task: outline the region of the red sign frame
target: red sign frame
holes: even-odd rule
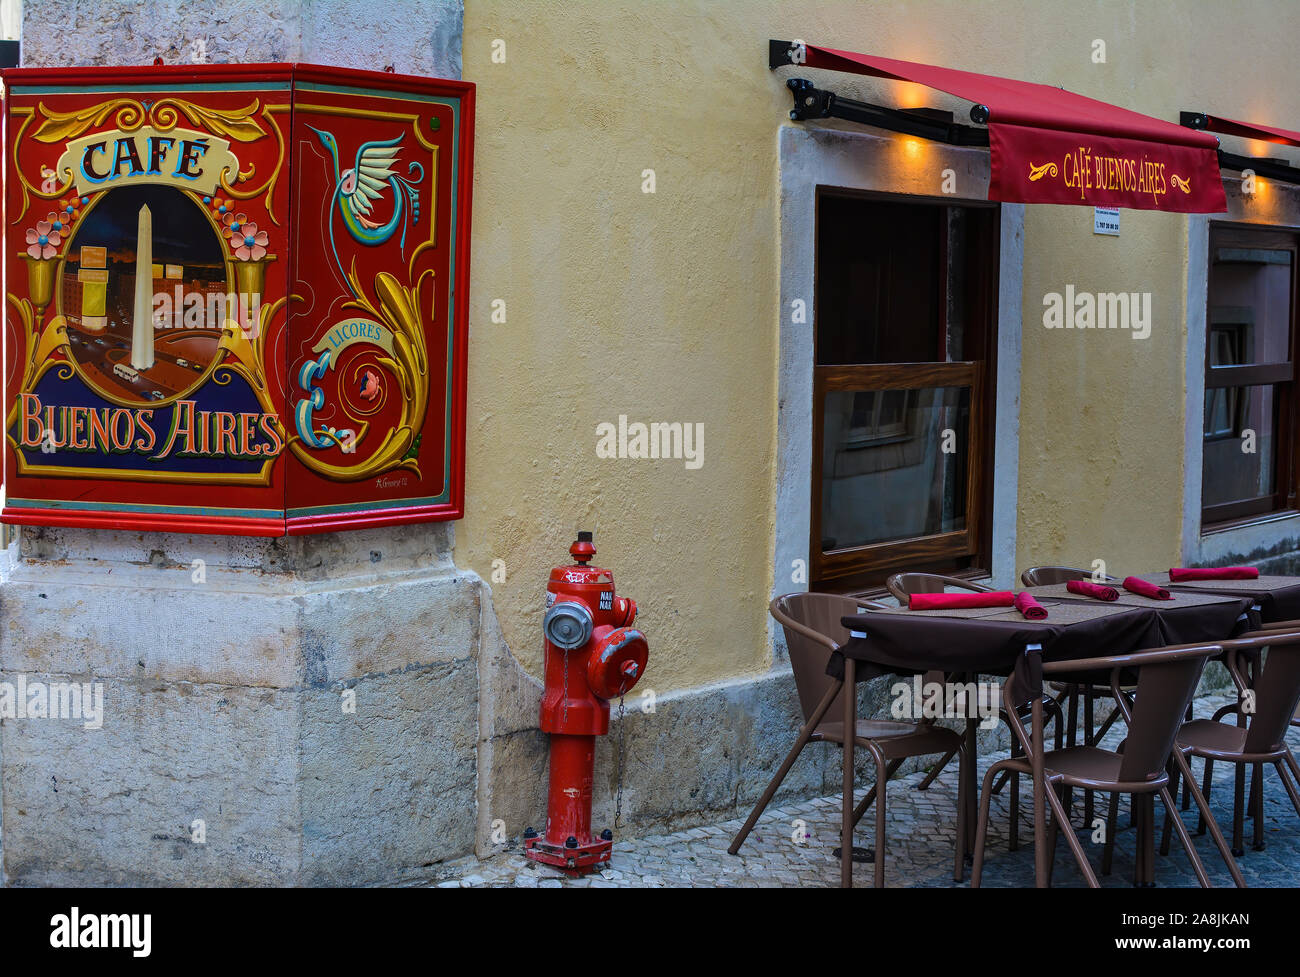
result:
[[[111,69],[15,69],[4,72],[5,475],[6,523],[273,536],[459,518],[464,514],[465,414],[474,95],[472,83],[297,64],[237,66],[165,66]]]

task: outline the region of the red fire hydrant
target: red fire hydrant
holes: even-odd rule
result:
[[[543,623],[545,638],[545,688],[540,711],[540,728],[550,735],[550,766],[546,831],[540,836],[531,827],[524,833],[525,856],[578,876],[598,870],[610,862],[613,834],[607,827],[597,839],[591,833],[595,737],[609,732],[609,700],[623,695],[633,687],[645,670],[649,648],[644,634],[630,626],[636,617],[636,603],[629,598],[616,597],[611,572],[586,565],[596,555],[591,532],[580,532],[570,551],[576,563],[552,569],[547,587],[547,609]]]

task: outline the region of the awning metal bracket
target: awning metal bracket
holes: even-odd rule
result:
[[[989,145],[988,130],[952,122],[950,113],[930,109],[914,110],[899,110],[841,97],[831,91],[817,88],[811,81],[801,78],[789,78],[786,84],[792,94],[794,103],[789,117],[795,121],[819,118],[836,118],[958,146],[985,147]],[[979,109],[987,110],[981,105],[972,106],[972,116]]]
[[[1259,177],[1300,185],[1300,167],[1291,166],[1285,160],[1272,158],[1243,156],[1220,149],[1218,155],[1220,168],[1238,171],[1250,170]],[[1207,113],[1182,111],[1179,120],[1181,125],[1194,130],[1206,130],[1208,125]]]

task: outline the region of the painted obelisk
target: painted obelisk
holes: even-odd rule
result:
[[[152,227],[150,210],[145,204],[139,210],[136,250],[135,291],[132,318],[132,342],[130,352],[130,363],[135,370],[146,370],[154,366],[153,294]]]

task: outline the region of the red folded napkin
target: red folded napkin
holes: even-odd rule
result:
[[[1112,602],[1117,600],[1119,595],[1116,588],[1097,584],[1089,581],[1079,580],[1072,580],[1067,582],[1066,587],[1069,592],[1104,601]]]
[[[909,599],[909,609],[919,610],[1013,606],[1014,600],[1012,592],[972,592],[970,593],[920,593],[911,595]]]
[[[1041,620],[1048,618],[1048,611],[1028,592],[1023,591],[1016,594],[1014,600],[1014,607],[1028,620]]]
[[[1237,567],[1201,568],[1173,568],[1169,570],[1170,581],[1175,582],[1201,580],[1237,580],[1256,579],[1260,576],[1257,568],[1246,566]]]
[[[1169,600],[1173,597],[1167,590],[1142,579],[1130,576],[1123,581],[1122,586],[1131,593],[1158,600]]]

